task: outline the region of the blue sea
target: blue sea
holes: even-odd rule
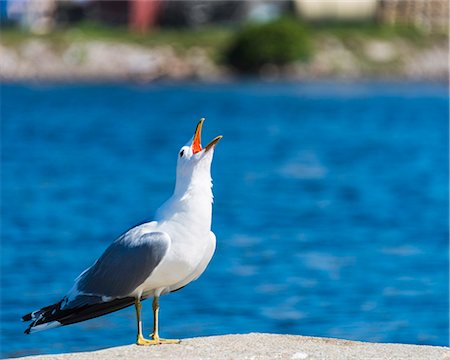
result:
[[[173,191],[177,152],[190,138],[200,117],[206,117],[203,138],[205,144],[219,133],[224,136],[216,150],[213,165],[214,193],[213,228],[218,240],[216,254],[202,277],[182,290],[161,298],[160,331],[162,337],[177,338],[236,333],[265,332],[341,338],[366,341],[448,345],[449,327],[448,133],[449,101],[445,84],[409,83],[263,83],[247,82],[222,84],[156,83],[150,85],[122,84],[3,84],[1,88],[1,234],[2,244],[1,301],[1,357],[93,350],[135,342],[135,315],[133,307],[83,323],[24,336],[25,324],[20,322],[21,315],[60,300],[79,273],[94,262],[112,240],[134,225],[151,220],[155,210]],[[151,302],[143,302],[144,326],[149,334],[152,324]]]

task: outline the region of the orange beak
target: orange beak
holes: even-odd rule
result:
[[[203,122],[206,120],[203,118],[201,118],[196,128],[193,141],[192,144],[192,150],[193,154],[195,154],[203,150],[202,146],[201,145],[201,133]],[[216,145],[218,141],[222,138],[222,136],[218,136],[212,140],[205,148],[205,151],[208,151]]]
[[[194,155],[202,150],[201,143],[201,132],[203,123],[205,119],[203,118],[201,118],[196,128],[192,145],[192,150]]]

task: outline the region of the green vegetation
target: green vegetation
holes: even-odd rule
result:
[[[93,41],[121,42],[139,45],[148,47],[172,45],[176,50],[181,52],[194,46],[205,48],[209,50],[214,58],[227,47],[232,34],[232,30],[227,28],[215,26],[196,29],[155,29],[147,33],[142,34],[130,31],[126,28],[105,26],[89,22],[85,22],[72,28],[60,28],[47,34],[40,35],[31,33],[19,28],[2,28],[1,33],[0,42],[6,45],[19,45],[26,40],[35,39],[40,39],[49,41],[53,45],[58,48],[67,46],[74,42]]]
[[[364,41],[370,39],[387,40],[387,41],[400,38],[417,46],[421,46],[426,45],[428,40],[435,40],[446,37],[446,34],[427,34],[420,29],[411,25],[401,24],[393,25],[385,24],[381,24],[373,22],[357,22],[349,23],[329,22],[327,23],[316,23],[314,27],[314,34],[316,38],[332,35],[345,43],[350,45],[356,41]]]
[[[289,19],[281,19],[269,23],[261,24],[252,24],[248,25],[236,33],[230,47],[225,55],[226,61],[240,72],[258,72],[264,64],[285,65],[298,60],[307,60],[311,55],[312,50],[309,38],[310,35],[304,26],[297,21]]]

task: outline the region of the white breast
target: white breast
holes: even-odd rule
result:
[[[194,233],[189,233],[186,227],[174,223],[166,224],[157,227],[158,231],[167,232],[172,240],[166,254],[160,263],[146,280],[133,294],[148,296],[158,296],[180,288],[199,277],[203,273],[211,259],[215,250],[216,239],[214,235],[211,231]]]
[[[205,270],[207,266],[212,258],[215,251],[216,245],[216,238],[213,232],[210,232],[209,241],[205,250],[203,257],[198,265],[195,269],[191,274],[181,281],[175,284],[170,287],[169,291],[173,291],[178,289],[197,279]]]

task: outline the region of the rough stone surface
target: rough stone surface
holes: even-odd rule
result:
[[[23,358],[28,360],[35,359],[43,360],[52,359],[56,360],[83,359],[183,359],[279,359],[319,359],[323,360],[358,359],[427,359],[450,360],[450,349],[445,347],[417,345],[372,343],[359,342],[326,338],[308,337],[300,336],[252,333],[244,335],[232,335],[205,337],[185,339],[178,345],[163,345],[146,347],[134,345],[117,347],[91,352],[36,356]]]

